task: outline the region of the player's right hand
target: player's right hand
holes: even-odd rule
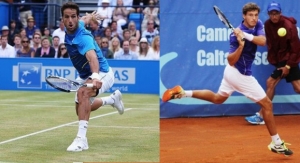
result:
[[[235,28],[233,31],[234,35],[236,36],[240,46],[244,46],[245,43],[246,42],[241,39],[244,38],[244,34],[243,31],[238,28]]]
[[[97,79],[93,79],[92,82],[94,87],[92,88],[96,89],[100,89],[102,86],[102,82],[101,81]]]

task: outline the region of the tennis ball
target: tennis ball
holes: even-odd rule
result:
[[[285,28],[281,27],[283,28],[279,28],[277,32],[280,37],[281,37],[285,36],[287,32]]]

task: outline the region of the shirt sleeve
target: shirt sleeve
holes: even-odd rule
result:
[[[262,35],[265,36],[265,33],[263,24],[261,20],[258,20],[257,27],[258,28],[257,32],[257,36],[258,36]]]
[[[78,50],[80,54],[85,55],[87,51],[91,50],[95,50],[97,48],[94,45],[94,41],[92,37],[89,35],[82,35],[81,38],[81,40],[78,45]]]

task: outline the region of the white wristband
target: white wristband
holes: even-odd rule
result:
[[[245,39],[249,40],[247,41],[252,41],[254,38],[255,37],[251,34],[249,34],[245,32],[243,32],[243,33],[245,37]]]
[[[91,73],[93,74],[89,77],[92,79],[96,79],[100,80],[100,75],[97,73]]]

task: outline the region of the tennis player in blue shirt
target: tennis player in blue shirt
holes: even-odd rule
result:
[[[77,81],[81,83],[92,83],[94,88],[80,88],[75,95],[76,111],[79,121],[79,126],[77,135],[72,144],[67,149],[67,151],[80,151],[89,149],[86,135],[90,113],[90,112],[95,110],[104,105],[111,105],[118,110],[119,114],[123,114],[124,110],[124,106],[122,100],[122,93],[118,90],[109,96],[100,98],[94,98],[98,95],[108,90],[114,84],[114,74],[107,61],[94,39],[92,34],[83,27],[93,19],[101,19],[99,15],[94,12],[79,19],[79,9],[78,5],[72,2],[66,2],[61,8],[62,20],[65,26],[65,30],[66,34],[65,39],[65,44],[73,65],[79,74]]]
[[[272,103],[270,99],[266,95],[263,89],[257,81],[252,75],[251,66],[255,58],[255,54],[257,49],[257,45],[264,46],[266,42],[266,40],[262,22],[258,18],[260,8],[254,3],[247,3],[243,8],[242,12],[244,21],[236,28],[230,36],[230,47],[229,54],[227,58],[228,64],[225,68],[223,78],[217,94],[209,90],[185,90],[179,85],[165,91],[162,100],[165,102],[172,99],[187,97],[191,97],[208,101],[216,104],[220,104],[227,100],[228,97],[235,91],[244,95],[262,107],[263,114],[266,124],[268,130],[272,140],[268,147],[272,152],[283,154],[289,156],[294,153],[286,147],[286,143],[283,142],[278,135],[273,114]],[[245,41],[241,40],[245,37]]]

